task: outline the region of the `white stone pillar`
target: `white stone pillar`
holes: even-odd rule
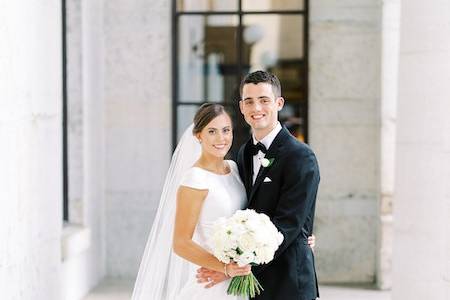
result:
[[[62,129],[61,114],[62,92],[61,1],[0,1],[0,8],[0,253],[0,299],[11,299],[61,300],[60,287],[61,240],[62,218]]]
[[[317,248],[317,265],[320,282],[374,282],[376,273],[377,243],[380,185],[379,178],[380,160],[380,114],[379,109],[381,93],[381,0],[352,0],[344,1],[310,0],[310,56],[309,67],[310,71],[309,118],[310,142],[318,157],[321,170],[321,177],[314,229],[319,241]]]
[[[387,289],[391,288],[392,282],[392,239],[393,235],[392,220],[392,204],[394,189],[395,157],[396,110],[398,90],[398,62],[400,19],[400,0],[384,0],[382,8],[382,23],[381,74],[381,91],[380,112],[381,116],[380,141],[380,187],[381,191],[379,201],[379,218],[377,248],[377,267],[376,280],[377,286],[381,289]]]
[[[106,268],[107,276],[134,278],[137,274],[140,262],[158,203],[171,155],[171,111],[172,107],[171,88],[171,17],[171,6],[168,0],[152,0],[122,1],[112,0],[104,2],[103,12],[104,16],[103,25],[105,57],[104,77],[105,167],[105,194]]]
[[[450,116],[450,2],[446,0],[408,0],[402,1],[400,38],[399,91],[396,158],[396,176],[394,210],[393,290],[393,300],[433,299],[440,300],[450,299]]]
[[[80,1],[76,0],[67,0],[67,43],[68,51],[67,66],[68,84],[69,188],[69,224],[64,228],[63,257],[64,261],[62,267],[61,278],[62,300],[80,300],[104,277],[106,271],[105,244],[104,191],[105,166],[104,131],[104,112],[103,83],[104,71],[103,0]]]

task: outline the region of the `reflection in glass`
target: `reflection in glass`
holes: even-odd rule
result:
[[[177,11],[183,12],[184,11],[234,11],[238,9],[237,0],[181,0],[177,0]]]
[[[231,94],[237,81],[237,51],[236,46],[238,19],[236,16],[181,16],[179,24],[179,49],[178,53],[179,57],[178,69],[179,83],[178,89],[180,102],[222,102],[227,101],[231,98]]]
[[[304,10],[304,0],[242,0],[242,7],[243,11],[269,11],[290,10]]]
[[[285,108],[279,113],[280,121],[300,140],[304,140],[306,132],[307,101],[306,96],[306,80],[307,68],[304,59],[303,28],[304,17],[301,15],[249,15],[244,17],[243,22],[244,28],[243,39],[248,41],[250,45],[247,55],[243,57],[244,73],[260,70],[265,70],[275,74],[280,79],[282,86],[282,95],[286,101]]]
[[[244,17],[244,22],[243,39],[251,45],[249,52],[244,63],[251,66],[251,71],[258,69],[266,69],[272,67],[280,61],[293,60],[298,60],[302,59],[304,55],[303,36],[303,16],[299,15],[249,15]]]
[[[204,102],[221,102],[238,114],[234,116],[234,130],[235,136],[232,152],[236,151],[236,145],[242,144],[249,135],[249,129],[239,112],[238,106],[240,78],[250,72],[261,69],[277,74],[282,84],[282,94],[286,101],[285,107],[280,113],[280,119],[298,139],[303,140],[306,134],[307,110],[307,66],[305,60],[305,40],[304,15],[308,12],[298,12],[305,9],[305,0],[241,0],[243,11],[241,20],[238,15],[238,0],[177,0],[177,9],[182,12],[195,11],[191,14],[176,14],[178,43],[176,51],[177,83],[177,95],[176,104],[178,122],[177,133],[178,138],[190,122],[198,106]],[[212,11],[229,11],[233,14],[207,14]],[[258,14],[246,14],[245,11],[258,11]],[[292,12],[286,13],[273,13],[280,10]]]

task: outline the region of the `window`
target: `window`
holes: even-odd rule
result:
[[[184,130],[192,121],[195,111],[203,102],[217,102],[223,104],[232,113],[235,134],[234,143],[231,151],[234,156],[238,148],[249,136],[249,129],[238,110],[239,84],[242,78],[248,73],[260,69],[269,71],[278,76],[282,85],[282,94],[286,100],[285,108],[279,114],[280,121],[300,140],[307,140],[308,44],[308,0],[173,0],[173,77],[173,118],[174,122],[172,139],[174,147]]]

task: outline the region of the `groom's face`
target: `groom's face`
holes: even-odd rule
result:
[[[274,127],[278,120],[278,111],[281,110],[284,104],[284,98],[275,96],[272,87],[269,83],[260,83],[256,84],[250,83],[244,85],[242,91],[242,98],[239,103],[241,112],[243,115],[245,120],[252,128],[255,133],[260,136],[266,136]]]

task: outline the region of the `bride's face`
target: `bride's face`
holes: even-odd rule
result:
[[[231,118],[225,113],[216,117],[209,123],[203,128],[201,132],[197,134],[197,138],[201,141],[202,151],[211,155],[217,157],[223,158],[228,152],[231,147],[233,138]]]

